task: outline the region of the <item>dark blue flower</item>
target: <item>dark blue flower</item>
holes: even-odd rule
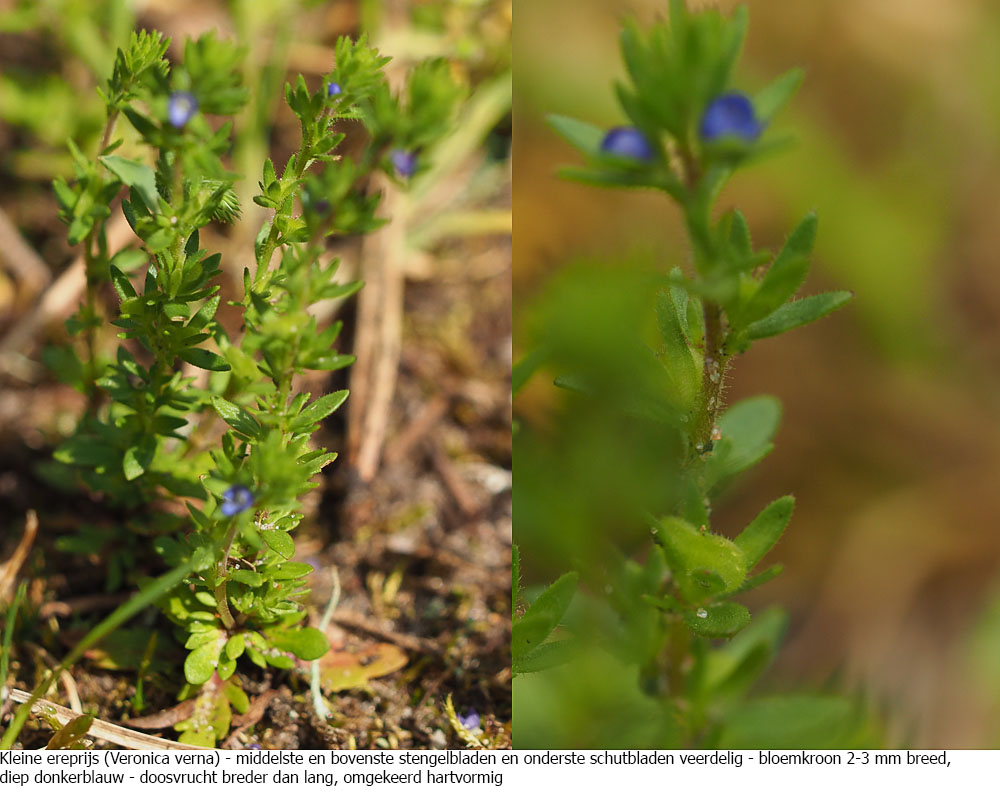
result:
[[[251,491],[246,487],[238,484],[232,486],[223,493],[224,502],[220,506],[221,513],[225,516],[230,517],[235,515],[251,507],[254,501],[254,497]]]
[[[474,730],[480,727],[481,720],[478,712],[474,709],[470,708],[464,716],[460,714],[456,715],[459,722],[468,730]]]
[[[411,177],[416,172],[417,166],[417,157],[414,152],[401,149],[393,149],[390,154],[390,160],[398,175],[405,178]]]
[[[749,143],[755,141],[761,134],[763,126],[757,118],[752,101],[743,93],[734,92],[721,95],[710,103],[703,114],[699,127],[699,135],[703,141],[709,142],[722,138],[735,137]]]
[[[247,749],[252,750],[261,750],[262,748],[260,744],[258,743],[251,743],[248,747]]]
[[[342,93],[342,88],[338,83],[334,82],[327,83],[327,91],[328,97],[334,97]]]
[[[606,133],[600,145],[601,152],[608,155],[640,161],[650,161],[654,158],[655,154],[652,146],[644,134],[636,128],[623,126],[613,128]]]
[[[195,97],[191,93],[184,91],[173,92],[169,99],[167,113],[169,122],[176,128],[182,129],[198,110],[198,103]]]

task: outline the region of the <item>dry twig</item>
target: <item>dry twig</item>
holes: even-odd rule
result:
[[[4,564],[0,565],[0,601],[5,605],[10,602],[17,578],[18,573],[26,560],[37,533],[38,525],[37,513],[33,510],[28,510],[26,517],[25,528],[20,542],[11,557]]]
[[[102,720],[94,719],[86,735],[113,743],[129,749],[166,750],[200,750],[209,748],[166,740],[146,734],[139,733]],[[32,712],[53,718],[63,727],[81,715],[63,706],[44,700],[39,700],[32,706]],[[12,688],[11,697],[16,703],[25,703],[31,699],[30,693]]]

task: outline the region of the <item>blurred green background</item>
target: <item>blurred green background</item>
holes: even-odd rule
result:
[[[767,689],[815,688],[828,682],[863,691],[887,719],[889,744],[957,748],[1000,744],[1000,452],[1000,7],[984,0],[813,0],[807,3],[750,0],[750,31],[737,88],[753,91],[792,65],[806,68],[806,82],[776,126],[795,132],[796,147],[736,177],[718,205],[743,209],[758,245],[776,248],[795,221],[812,208],[820,218],[816,271],[803,293],[845,287],[857,293],[851,306],[818,324],[760,345],[733,363],[728,402],[765,391],[781,398],[785,412],[774,453],[729,491],[713,513],[716,530],[733,535],[769,500],[792,491],[799,501],[792,524],[770,560],[786,564],[783,576],[748,596],[755,610],[780,602],[792,613],[786,645],[765,681]],[[547,113],[565,114],[609,127],[623,122],[611,85],[622,73],[617,45],[618,24],[628,12],[649,21],[667,10],[663,0],[534,0],[519,6],[514,36],[515,158],[514,321],[516,356],[525,354],[539,302],[555,275],[580,258],[650,264],[661,270],[687,263],[680,217],[667,200],[650,192],[608,191],[560,181],[555,169],[577,158],[543,121]],[[516,417],[543,430],[560,399],[547,376],[537,376],[516,399]],[[554,578],[542,554],[526,566],[530,583]],[[528,560],[533,548],[515,519],[515,538]],[[515,482],[529,478],[518,466]]]

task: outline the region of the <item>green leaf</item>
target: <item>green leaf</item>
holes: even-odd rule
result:
[[[753,100],[756,113],[759,119],[766,122],[772,119],[787,103],[798,89],[804,77],[804,71],[800,68],[793,68],[784,73],[756,94]]]
[[[753,340],[772,337],[817,320],[843,306],[852,299],[854,293],[847,291],[834,291],[801,299],[785,304],[768,316],[749,325],[744,332],[746,337]]]
[[[212,403],[217,412],[228,425],[238,432],[252,438],[256,437],[261,433],[262,429],[258,421],[244,409],[220,397],[212,397]]]
[[[250,570],[234,569],[227,574],[227,579],[234,582],[239,583],[253,587],[259,587],[264,583],[264,579],[261,574]]]
[[[757,290],[740,309],[733,322],[734,327],[739,328],[756,321],[774,312],[802,286],[809,269],[809,260],[815,241],[817,226],[817,218],[814,212],[806,216],[789,236],[785,244],[764,276]]]
[[[230,371],[230,366],[221,355],[210,351],[198,348],[187,348],[180,351],[179,356],[185,361],[193,365],[206,370],[217,371]]]
[[[126,185],[136,190],[148,208],[156,210],[159,204],[159,195],[156,188],[155,171],[150,167],[143,163],[126,159],[119,155],[100,156],[100,161]]]
[[[723,646],[707,652],[703,682],[707,694],[717,700],[740,696],[747,691],[773,660],[787,625],[788,614],[780,608],[769,608],[755,616],[752,622]]]
[[[330,648],[329,642],[324,634],[316,628],[307,627],[298,629],[272,629],[266,632],[265,637],[273,646],[283,651],[290,652],[301,659],[310,661],[322,657]]]
[[[301,578],[313,572],[314,568],[308,564],[300,562],[286,561],[268,569],[268,577],[279,580],[287,580]]]
[[[220,295],[216,294],[208,300],[190,320],[187,324],[186,328],[193,331],[200,331],[213,319],[221,300]]]
[[[578,581],[578,573],[568,573],[563,575],[543,591],[522,617],[514,621],[513,627],[512,648],[513,659],[518,662],[543,642],[555,628],[565,614],[575,593]]]
[[[718,423],[722,436],[707,463],[711,484],[749,468],[765,457],[773,448],[772,440],[777,430],[781,414],[780,402],[772,396],[762,395],[736,403],[718,418]]]
[[[201,685],[210,679],[219,661],[220,654],[225,643],[225,639],[220,630],[214,639],[198,647],[187,656],[184,663],[184,672],[187,682],[194,685]]]
[[[673,576],[685,599],[692,603],[700,602],[708,597],[738,588],[746,578],[746,559],[740,548],[727,538],[698,530],[687,521],[676,517],[670,517],[659,522],[656,529],[657,538],[662,545],[667,562]]]
[[[131,481],[143,474],[153,461],[156,449],[156,439],[151,436],[144,436],[139,442],[128,449],[124,455],[122,465],[126,479]]]
[[[346,400],[349,394],[349,390],[341,390],[322,397],[303,409],[294,419],[291,428],[295,432],[303,432],[310,431],[313,426],[339,408]]]
[[[241,656],[245,648],[245,641],[242,635],[231,636],[227,641],[225,647],[225,652],[229,659],[236,660]]]
[[[741,594],[747,592],[772,580],[783,572],[783,565],[779,564],[774,564],[748,579],[735,591],[728,594],[732,595]]]
[[[578,651],[578,645],[574,639],[561,639],[550,642],[544,642],[516,661],[514,667],[516,674],[521,674],[541,671],[555,668],[572,660],[574,656]]]
[[[697,366],[689,344],[684,332],[684,325],[680,319],[671,289],[662,289],[657,293],[656,304],[656,314],[661,339],[664,345],[664,352],[661,360],[678,395],[677,399],[682,408],[691,408],[700,387],[700,378]]]
[[[815,695],[794,695],[759,698],[749,701],[739,706],[727,717],[717,746],[721,748],[744,749],[860,749],[872,746],[874,732],[865,712],[858,702],[842,697]]]
[[[606,132],[599,127],[568,117],[554,114],[547,117],[548,124],[560,135],[579,150],[589,155],[595,155],[598,151]]]
[[[748,567],[753,567],[772,549],[784,531],[794,510],[795,500],[793,496],[787,495],[771,503],[736,537],[735,542],[745,553]]]
[[[295,549],[292,537],[287,533],[283,531],[275,529],[269,530],[261,530],[259,533],[270,549],[286,559],[291,558],[294,554]]]
[[[236,665],[236,661],[229,657],[227,653],[223,651],[220,656],[217,668],[218,678],[223,681],[227,681],[235,673]]]
[[[733,213],[729,230],[729,243],[740,257],[747,259],[752,255],[752,239],[747,221],[743,213],[736,209]]]
[[[113,286],[120,299],[123,301],[137,296],[136,292],[127,276],[116,265],[110,265],[110,273]]]
[[[235,711],[240,714],[244,714],[248,711],[250,704],[249,698],[243,690],[232,682],[227,682],[224,687],[223,691]]]
[[[302,366],[308,369],[333,371],[345,368],[353,364],[357,356],[344,354],[334,354],[332,355],[315,355],[305,358]]]
[[[728,638],[733,636],[746,626],[750,621],[750,614],[747,608],[737,603],[728,602],[708,606],[694,610],[686,610],[684,616],[684,621],[691,630],[698,635],[710,638]]]
[[[82,741],[88,732],[94,720],[94,715],[85,714],[73,718],[52,736],[46,746],[45,750],[83,749],[84,745]]]

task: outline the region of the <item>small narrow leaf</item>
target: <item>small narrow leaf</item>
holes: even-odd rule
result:
[[[669,289],[663,289],[658,292],[656,302],[656,314],[661,339],[665,347],[661,360],[677,393],[677,399],[681,408],[690,408],[699,389],[700,379],[697,367],[673,298]]]
[[[745,552],[748,568],[756,565],[776,543],[786,528],[794,508],[795,500],[790,494],[771,503],[736,537],[735,542]]]
[[[113,286],[120,299],[123,301],[137,296],[136,292],[130,281],[121,269],[114,265],[110,265],[110,273]]]
[[[561,115],[549,115],[546,120],[554,130],[576,148],[589,155],[596,155],[606,132],[591,124]]]
[[[219,397],[212,397],[212,403],[217,412],[234,430],[249,437],[255,437],[259,435],[262,429],[256,419],[245,410],[231,402]]]
[[[704,608],[685,611],[684,620],[690,630],[699,635],[710,638],[728,638],[733,636],[745,627],[750,621],[750,614],[747,608],[737,603],[728,602],[708,606]]]
[[[806,216],[789,236],[785,244],[763,278],[757,290],[739,311],[733,323],[734,327],[741,327],[761,319],[772,313],[796,293],[802,285],[807,275],[817,229],[817,218],[814,212]]]
[[[345,402],[349,394],[349,390],[342,390],[324,396],[304,408],[300,414],[295,417],[293,424],[293,430],[297,432],[309,430],[313,426],[332,413]]]
[[[760,339],[775,336],[795,328],[815,321],[843,306],[854,296],[849,291],[834,291],[801,299],[785,304],[768,316],[748,326],[744,334],[750,339]]]
[[[232,368],[221,355],[210,351],[198,348],[187,348],[180,351],[179,355],[185,361],[193,365],[206,370],[215,371],[228,371]]]
[[[791,98],[797,90],[804,77],[804,71],[800,68],[794,68],[784,73],[755,95],[754,100],[754,108],[759,119],[766,122],[772,119]]]

